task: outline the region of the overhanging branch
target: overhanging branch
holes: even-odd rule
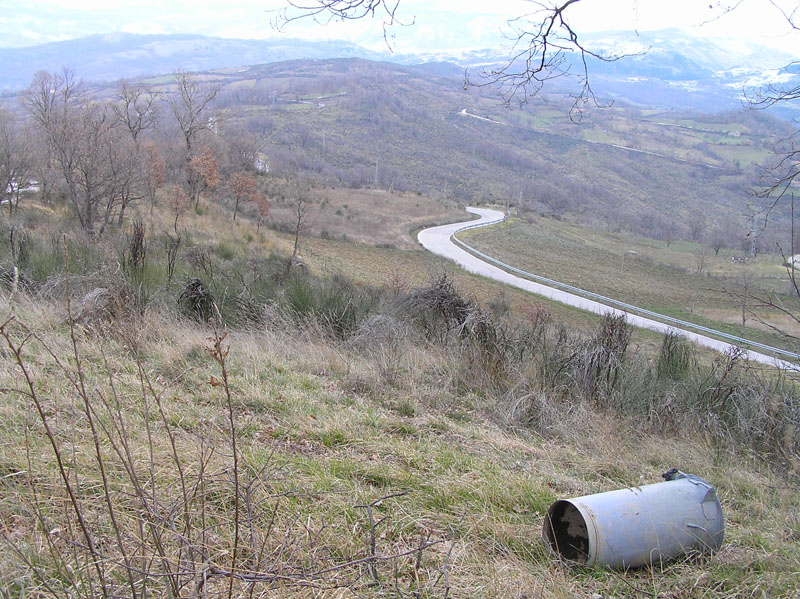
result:
[[[397,14],[400,4],[400,0],[287,0],[288,8],[278,12],[272,23],[275,28],[281,30],[290,23],[309,18],[323,25],[338,21],[352,21],[367,18],[373,19],[378,18],[382,19],[383,37],[390,51],[393,49],[389,32],[390,28],[397,25],[404,26],[413,25],[413,20],[409,22],[404,22],[399,19]]]

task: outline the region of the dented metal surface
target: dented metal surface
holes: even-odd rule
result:
[[[545,518],[543,537],[546,544],[555,555],[571,563],[587,566],[605,566],[617,569],[625,569],[656,563],[664,559],[675,558],[693,551],[715,551],[721,546],[724,534],[724,521],[720,504],[714,487],[699,477],[672,471],[664,477],[672,477],[665,482],[623,489],[571,499],[556,501],[550,508]]]

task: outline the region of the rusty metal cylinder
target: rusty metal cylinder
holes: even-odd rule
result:
[[[602,566],[620,570],[653,564],[695,551],[704,552],[718,550],[722,543],[724,534],[724,521],[720,503],[714,487],[697,476],[672,471],[665,475],[666,482],[628,488],[570,499],[556,501],[549,509],[545,517],[543,536],[546,546],[558,557],[568,562],[588,567]]]

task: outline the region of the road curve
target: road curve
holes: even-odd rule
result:
[[[722,341],[602,304],[596,301],[538,283],[512,274],[482,260],[454,244],[451,238],[456,232],[479,225],[486,225],[502,221],[505,215],[500,211],[483,208],[468,207],[467,211],[480,217],[480,219],[428,228],[419,232],[418,240],[421,245],[431,252],[451,260],[469,272],[501,282],[570,306],[598,314],[622,315],[632,325],[662,333],[677,333],[698,344],[722,352],[726,352],[737,346]],[[784,369],[798,369],[790,362],[757,352],[748,350],[747,355],[750,360]]]

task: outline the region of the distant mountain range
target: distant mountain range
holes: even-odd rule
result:
[[[434,62],[452,74],[468,69],[477,75],[482,68],[503,63],[506,56],[499,50],[480,50],[456,53],[398,54],[375,52],[347,42],[316,42],[293,39],[277,40],[253,40],[214,38],[195,35],[147,35],[115,33],[21,48],[0,48],[0,91],[13,92],[26,87],[37,70],[53,71],[69,65],[84,80],[99,82],[169,73],[176,70],[199,71],[278,62],[296,59],[357,58],[411,65]],[[675,30],[643,33],[632,38],[630,32],[587,36],[583,39],[593,48],[611,54],[643,52],[614,62],[591,61],[592,83],[597,95],[619,102],[681,110],[715,111],[740,108],[744,92],[766,84],[797,85],[800,81],[797,69],[785,69],[794,58],[757,45],[697,38]],[[800,115],[800,110],[787,105],[779,115],[791,119]],[[555,89],[569,93],[568,81],[560,82]],[[579,68],[573,56],[574,68]],[[453,63],[446,68],[441,63]]]
[[[277,41],[215,38],[193,35],[151,35],[116,33],[107,35],[94,35],[82,38],[20,48],[0,48],[0,89],[10,91],[22,89],[30,83],[32,75],[39,70],[55,71],[64,66],[72,68],[78,76],[88,81],[99,82],[171,73],[176,70],[199,71],[268,63],[304,58],[313,59],[356,57],[380,61],[384,56],[346,42],[311,42],[293,39]]]
[[[796,57],[759,45],[742,41],[709,39],[690,36],[676,30],[640,33],[631,45],[629,34],[612,34],[589,36],[586,41],[594,48],[603,49],[608,55],[631,54],[621,60],[610,62],[590,61],[591,72],[596,76],[595,86],[600,92],[630,103],[674,109],[692,109],[707,112],[741,108],[743,101],[764,86],[795,87],[800,81],[796,67]],[[789,119],[800,116],[800,106],[784,105],[772,112]]]

